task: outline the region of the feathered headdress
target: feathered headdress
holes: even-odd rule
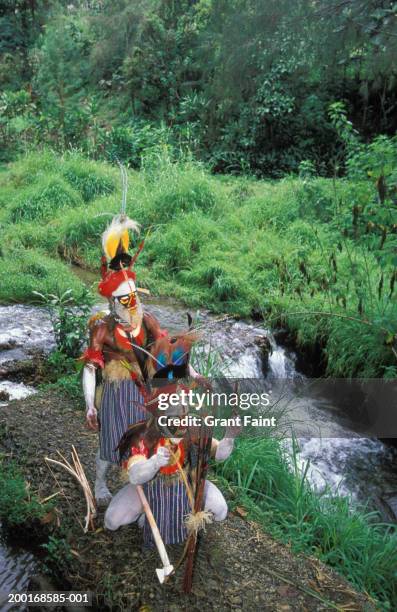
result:
[[[120,164],[123,184],[123,189],[121,210],[121,214],[115,216],[110,224],[102,236],[102,244],[104,255],[101,261],[101,272],[102,280],[99,284],[98,289],[100,294],[106,297],[110,297],[120,284],[129,279],[135,280],[135,274],[131,269],[143,247],[144,242],[142,241],[133,257],[128,253],[129,243],[129,230],[139,233],[140,226],[137,222],[129,218],[125,213],[126,205],[127,183],[127,175],[124,167]]]
[[[129,241],[129,230],[139,233],[139,227],[138,223],[124,215],[119,215],[114,218],[109,226],[103,234],[102,239],[103,250],[105,255],[102,259],[101,274],[102,272],[102,280],[99,284],[98,289],[100,294],[106,297],[110,297],[120,284],[129,278],[135,280],[136,276],[131,269],[143,247],[143,241],[139,246],[136,253],[133,257],[128,253]]]
[[[128,253],[129,243],[129,230],[138,233],[140,228],[139,224],[125,215],[121,214],[114,217],[111,223],[102,235],[102,247],[110,268],[115,270],[120,269],[120,261],[124,267],[128,267],[132,258]]]

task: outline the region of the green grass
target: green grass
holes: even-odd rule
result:
[[[357,241],[351,234],[352,207],[359,201],[361,206],[371,205],[375,187],[369,182],[315,178],[308,181],[293,177],[277,181],[258,181],[246,178],[210,176],[200,164],[191,161],[172,163],[164,151],[143,161],[141,172],[129,172],[127,213],[142,224],[142,235],[146,237],[145,248],[136,265],[140,285],[149,287],[152,292],[172,295],[192,306],[206,306],[217,312],[228,312],[238,315],[262,314],[269,325],[287,325],[302,345],[323,344],[329,374],[336,376],[390,376],[396,373],[396,361],[388,341],[397,327],[397,304],[387,296],[394,267],[384,263],[367,248],[365,240]],[[118,169],[107,164],[87,160],[75,153],[58,156],[49,151],[21,158],[0,175],[1,198],[0,221],[1,225],[4,285],[0,291],[0,300],[30,300],[32,287],[45,277],[46,288],[67,284],[66,268],[57,263],[57,270],[49,259],[71,261],[91,269],[98,269],[101,253],[100,236],[112,215],[120,210],[120,181]],[[13,274],[24,273],[29,257],[43,269],[27,276],[27,291],[23,291],[24,280],[8,279],[4,269],[10,266]],[[378,296],[381,273],[384,287]],[[70,284],[75,286],[77,281],[70,276]]]
[[[243,505],[249,512],[249,518],[258,521],[266,531],[278,539],[291,545],[292,551],[313,554],[351,581],[359,591],[366,592],[378,601],[382,609],[393,610],[397,608],[397,527],[380,523],[377,514],[368,512],[364,509],[352,506],[348,498],[325,492],[321,496],[312,490],[307,479],[307,465],[303,468],[298,467],[296,449],[290,461],[280,442],[273,438],[245,438],[237,441],[235,450],[226,462],[215,466],[216,473],[224,488],[232,497],[234,505]]]
[[[38,302],[34,292],[39,290],[43,293],[61,293],[70,287],[77,295],[84,291],[84,284],[72,275],[67,265],[58,260],[49,257],[39,250],[18,248],[11,251],[1,259],[0,274],[0,303],[15,302]]]
[[[48,510],[52,507],[50,504],[41,504],[37,496],[29,492],[27,488],[21,467],[14,462],[5,461],[0,456],[0,518],[7,526],[14,527],[21,525],[28,524],[43,517]]]
[[[35,222],[49,219],[58,210],[70,207],[77,207],[83,203],[79,194],[64,181],[55,175],[48,175],[38,184],[34,184],[21,190],[19,196],[10,208],[10,221],[14,223],[22,221],[31,221]]]

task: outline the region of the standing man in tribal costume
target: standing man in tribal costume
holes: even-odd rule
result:
[[[146,420],[148,416],[144,409],[143,388],[145,377],[146,348],[159,338],[167,336],[167,332],[162,330],[155,317],[143,311],[135,282],[137,277],[131,269],[143,245],[142,242],[135,257],[128,254],[129,237],[128,230],[138,231],[138,225],[123,214],[115,218],[103,236],[102,243],[106,259],[102,258],[102,279],[98,287],[99,293],[108,299],[110,313],[93,316],[89,323],[90,338],[89,345],[81,358],[84,362],[83,379],[83,387],[87,411],[86,417],[89,428],[99,431],[99,449],[96,459],[95,497],[99,504],[107,504],[112,496],[106,484],[105,477],[109,463],[119,463],[119,454],[116,448],[123,434],[129,426],[139,421]],[[100,372],[103,383],[101,398],[95,393]]]

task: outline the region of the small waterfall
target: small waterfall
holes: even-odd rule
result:
[[[267,331],[267,336],[271,345],[272,351],[269,357],[269,372],[267,375],[267,379],[293,379],[301,375],[296,372],[295,365],[295,355],[292,353],[287,354],[286,349],[277,344],[273,334],[269,331]]]
[[[354,422],[343,425],[335,422],[335,407],[330,407],[327,403],[306,398],[300,405],[301,419],[318,423],[320,431],[327,432],[327,426],[330,422],[333,437],[298,437],[300,452],[297,462],[302,470],[309,461],[308,478],[311,484],[320,492],[328,488],[333,491],[364,503],[370,502],[373,507],[389,512],[389,519],[394,514],[395,499],[397,503],[397,451],[377,439],[361,438],[354,430]],[[268,334],[273,351],[269,359],[269,372],[266,378],[269,382],[273,380],[306,378],[295,370],[294,354],[289,354],[284,348],[277,344],[272,334]],[[291,448],[291,442],[286,441],[287,448]],[[335,431],[339,431],[340,437],[335,436]]]

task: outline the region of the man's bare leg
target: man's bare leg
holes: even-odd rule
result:
[[[105,478],[108,469],[110,465],[110,462],[100,459],[100,452],[98,449],[96,456],[96,469],[95,492],[95,498],[99,506],[103,506],[108,505],[112,498],[112,495],[107,487]]]
[[[126,525],[136,521],[142,513],[143,511],[142,505],[135,486],[130,484],[127,484],[114,496],[105,513],[104,522],[106,528],[113,531],[124,525]]]

